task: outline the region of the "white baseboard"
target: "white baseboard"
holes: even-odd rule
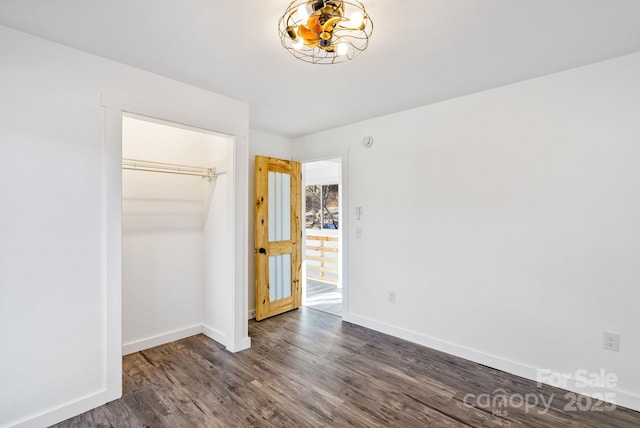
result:
[[[122,349],[123,355],[131,354],[142,350],[161,345],[198,334],[203,333],[203,326],[200,324],[191,326],[181,329],[168,332],[155,336],[127,343],[123,344]]]
[[[251,346],[251,338],[249,337],[245,337],[245,338],[236,343],[235,343],[231,346],[227,346],[227,350],[230,352],[234,353],[242,351],[250,348]]]
[[[203,334],[204,334],[215,341],[225,346],[228,351],[234,353],[247,349],[251,348],[251,340],[249,337],[245,337],[237,343],[232,340],[230,341],[225,333],[205,325],[203,327]]]
[[[202,325],[202,332],[203,334],[217,342],[226,346],[227,344],[227,338],[226,334],[218,330],[206,325]]]
[[[54,408],[48,409],[42,412],[18,421],[11,422],[5,427],[10,428],[39,428],[53,425],[80,414],[100,406],[106,403],[106,391],[100,391]]]
[[[407,329],[401,328],[351,313],[346,313],[341,317],[344,321],[364,327],[443,352],[534,381],[539,382],[538,375],[544,369],[532,366],[449,342]],[[610,397],[604,400],[633,410],[640,411],[640,395],[631,392],[613,388],[595,388],[591,386],[583,386],[579,379],[572,378],[560,373],[549,373],[557,380],[559,376],[564,380],[560,389],[600,399]],[[542,380],[542,382],[554,386],[559,386]]]
[[[256,310],[254,309],[250,309],[248,313],[248,320],[254,319],[256,316]]]
[[[37,428],[53,425],[105,404],[111,400],[106,390],[102,390],[78,399],[19,420],[10,422],[1,428]],[[199,324],[168,332],[155,336],[127,343],[122,346],[123,355],[126,355],[202,333],[214,340],[226,346],[232,352],[237,352],[251,347],[251,339],[247,337],[237,344],[233,350],[227,346],[227,338],[225,334],[208,326]]]

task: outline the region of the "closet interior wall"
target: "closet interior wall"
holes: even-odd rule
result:
[[[122,300],[123,355],[201,332],[207,315],[206,300],[213,297],[207,290],[207,283],[216,279],[211,276],[214,271],[218,277],[224,276],[224,268],[220,273],[221,259],[213,260],[208,255],[219,231],[213,223],[225,220],[217,218],[216,213],[226,213],[227,194],[225,174],[229,148],[228,137],[216,135],[133,116],[124,116],[122,158],[204,167],[214,167],[220,175],[212,179],[195,176],[123,169],[122,199]]]

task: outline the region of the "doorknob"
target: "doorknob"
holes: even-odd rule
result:
[[[266,254],[266,249],[262,247],[259,249],[259,253],[262,254]]]

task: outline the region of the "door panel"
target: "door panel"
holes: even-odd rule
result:
[[[269,297],[271,301],[279,300],[283,298],[292,297],[291,282],[292,259],[291,254],[279,254],[281,255],[269,256]]]
[[[291,216],[289,214],[291,210],[291,175],[286,173],[268,171],[268,234],[270,242],[286,241],[291,239]]]
[[[297,308],[301,305],[301,286],[300,281],[301,259],[301,221],[300,217],[301,197],[301,164],[296,162],[260,156],[256,156],[255,184],[256,208],[255,235],[256,249],[255,253],[256,277],[256,320],[261,320]]]

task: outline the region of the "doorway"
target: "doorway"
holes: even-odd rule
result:
[[[104,265],[103,280],[106,300],[105,315],[105,400],[110,401],[119,398],[122,394],[122,185],[122,134],[123,114],[142,115],[152,121],[156,120],[166,122],[175,126],[222,134],[229,138],[229,153],[227,167],[227,209],[223,211],[226,216],[219,224],[227,233],[228,240],[220,250],[231,259],[231,280],[212,289],[213,299],[209,302],[215,306],[210,319],[204,319],[200,329],[204,334],[222,344],[232,353],[251,347],[251,340],[248,335],[247,310],[247,284],[245,272],[247,264],[247,243],[245,239],[247,226],[246,203],[246,190],[248,171],[248,131],[241,120],[225,122],[217,120],[210,115],[203,115],[200,107],[187,106],[182,110],[102,93],[101,104],[105,109],[105,144],[106,158],[103,171],[104,201],[103,234],[105,242],[103,260]]]
[[[342,201],[342,158],[330,159],[303,163],[303,174],[304,234],[305,240],[303,248],[304,257],[303,306],[322,311],[338,316],[342,316],[343,300],[342,271]]]

